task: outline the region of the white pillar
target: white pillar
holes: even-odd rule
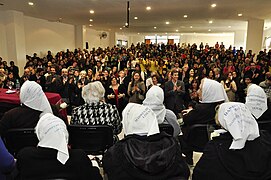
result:
[[[235,49],[240,49],[240,47],[243,47],[243,49],[246,49],[246,33],[248,33],[244,30],[237,30],[239,31],[235,31],[234,34],[234,44],[233,46],[237,48]]]
[[[8,61],[13,60],[15,63],[19,68],[20,75],[24,74],[23,73],[23,67],[25,66],[26,62],[26,50],[25,39],[24,20],[24,16],[22,12],[14,11],[7,11],[3,14],[5,14],[5,21],[6,41],[6,45],[7,49]]]
[[[109,34],[109,47],[112,47],[116,45],[116,35],[115,31],[110,31]]]
[[[251,52],[258,54],[262,47],[263,34],[264,24],[264,20],[261,20],[258,19],[254,20],[250,20],[248,21],[247,34],[246,51],[251,50],[253,51]]]
[[[84,27],[81,25],[75,25],[75,48],[79,48],[81,49],[85,48],[84,43],[84,34],[83,36]]]

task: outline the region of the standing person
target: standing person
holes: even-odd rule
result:
[[[165,83],[165,104],[166,108],[172,110],[178,118],[180,117],[179,113],[184,109],[184,102],[185,90],[185,86],[183,81],[178,80],[178,71],[175,71],[175,70],[171,72],[172,78],[172,80]]]
[[[140,72],[135,71],[133,74],[133,77],[131,81],[128,86],[128,89],[127,94],[130,96],[129,101],[130,102],[137,103],[141,104],[144,99],[144,97],[146,89],[145,85],[140,75]]]
[[[56,74],[56,69],[55,67],[51,67],[50,70],[50,75],[47,77],[45,87],[46,87],[46,91],[55,93],[59,93],[61,85],[61,81],[60,76]]]
[[[227,75],[227,79],[225,81],[221,81],[221,83],[223,86],[225,90],[228,97],[229,101],[234,102],[236,98],[235,99],[235,94],[237,91],[237,87],[235,81],[233,79],[232,72],[229,72]]]
[[[43,179],[57,179],[64,178],[62,179],[83,180],[90,179],[99,180],[103,180],[99,172],[98,168],[92,166],[91,160],[88,157],[83,150],[77,149],[68,149],[68,143],[69,135],[65,124],[62,120],[51,114],[48,113],[41,117],[36,127],[36,132],[39,142],[37,147],[27,147],[23,149],[18,153],[17,162],[17,166],[19,173],[19,179],[26,179],[30,180]]]
[[[107,90],[106,91],[105,95],[107,102],[113,105],[116,105],[117,108],[120,116],[121,116],[123,110],[127,104],[125,93],[126,93],[126,90],[124,85],[118,83],[118,79],[116,77],[112,77],[111,80],[111,84]]]

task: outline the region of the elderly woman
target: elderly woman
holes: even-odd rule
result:
[[[164,97],[164,93],[163,89],[158,86],[153,86],[147,91],[145,100],[143,101],[143,105],[146,106],[150,107],[156,115],[156,119],[158,120],[158,124],[169,124],[173,127],[174,131],[173,136],[176,137],[180,134],[180,127],[177,121],[177,118],[175,114],[170,110],[165,108],[164,103],[163,105]]]
[[[99,81],[94,81],[96,82],[92,82],[82,88],[82,96],[85,102],[85,104],[80,106],[73,109],[71,119],[71,124],[92,125],[108,125],[112,127],[113,129],[113,133],[116,135],[120,133],[122,129],[122,126],[120,117],[117,109],[116,106],[104,102],[104,98],[105,90],[101,82]]]
[[[5,113],[1,120],[0,121],[0,135],[2,135],[8,130],[14,128],[34,128],[36,125],[39,119],[43,114],[48,113],[52,113],[52,110],[48,100],[43,91],[41,86],[35,82],[33,81],[26,81],[22,86],[20,92],[20,96],[21,106],[12,109]]]
[[[103,159],[103,167],[110,180],[138,179],[143,180],[149,180],[153,179],[157,180],[176,179],[188,179],[190,173],[188,167],[182,158],[180,146],[179,145],[174,138],[164,133],[159,133],[158,121],[155,114],[149,107],[134,103],[129,103],[123,111],[123,122],[125,138],[117,143],[107,151]]]
[[[51,114],[48,113],[41,117],[36,127],[36,132],[39,142],[37,147],[29,147],[25,148],[19,152],[17,159],[17,166],[19,173],[19,179],[26,179],[30,180],[43,179],[77,179],[81,180],[90,179],[101,180],[102,178],[99,172],[98,168],[93,167],[91,162],[83,150],[76,149],[72,150],[68,150],[68,137],[69,135],[65,124],[62,120]]]
[[[266,180],[271,179],[271,140],[270,134],[263,134],[259,132],[258,126],[256,121],[245,104],[234,102],[222,103],[218,110],[216,118],[216,123],[222,127],[222,129],[216,131],[220,134],[206,145],[205,150],[194,170],[193,176],[193,180],[210,180],[214,179],[225,180],[233,179],[244,180]]]

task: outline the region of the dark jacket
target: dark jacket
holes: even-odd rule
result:
[[[85,180],[89,179],[94,180],[103,180],[99,172],[98,168],[92,166],[92,164],[90,160],[87,156],[84,151],[78,149],[74,150],[69,150],[69,158],[65,165],[61,164],[57,159],[57,151],[53,149],[48,148],[36,147],[27,147],[20,151],[17,158],[17,166],[19,173],[18,179],[23,180],[36,180],[58,178],[72,180]]]
[[[193,180],[254,180],[271,180],[271,138],[269,134],[265,133],[261,133],[261,136],[252,141],[247,141],[245,147],[239,150],[230,150],[229,148],[232,142],[232,137],[229,133],[225,133],[215,138],[206,145],[205,149],[201,158],[197,164],[193,172]]]
[[[108,150],[103,159],[103,163],[104,169],[108,176],[109,180],[173,180],[177,180],[188,179],[190,173],[187,165],[184,161],[182,157],[182,153],[179,145],[174,138],[167,135],[163,133],[147,137],[146,136],[130,135],[118,142],[112,147]]]

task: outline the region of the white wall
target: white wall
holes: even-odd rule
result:
[[[207,42],[209,46],[214,46],[218,41],[219,45],[222,41],[226,48],[227,48],[231,45],[235,44],[234,43],[234,34],[232,33],[223,33],[219,34],[213,33],[208,34],[198,33],[194,34],[195,33],[191,34],[184,34],[180,36],[180,44],[183,43],[189,43],[191,44],[195,43],[198,45],[202,42],[203,42],[204,46]]]
[[[61,23],[53,22],[49,22],[49,21],[31,17],[25,16],[24,19],[25,34],[26,48],[26,54],[29,55],[34,55],[32,54],[37,52],[38,56],[42,56],[46,55],[48,50],[51,50],[53,54],[62,50],[71,49],[69,50],[74,50],[75,48],[75,30],[73,25],[70,25]]]
[[[0,57],[1,57],[5,60],[9,59],[8,58],[7,49],[6,38],[6,34],[4,22],[4,13],[0,12]]]
[[[263,50],[264,48],[271,49],[271,28],[264,30],[263,37]]]
[[[89,49],[92,49],[93,47],[97,48],[99,47],[104,48],[108,47],[110,42],[109,43],[110,39],[110,33],[106,31],[97,31],[93,29],[87,27],[83,29],[84,33],[84,48],[86,47],[86,43],[87,41],[89,45]],[[107,33],[107,37],[105,38],[100,38],[100,34],[103,32],[105,32]]]
[[[132,42],[135,46],[138,42],[140,43],[145,42],[144,37],[145,36],[139,35],[130,35],[128,43],[128,46],[131,46]]]

